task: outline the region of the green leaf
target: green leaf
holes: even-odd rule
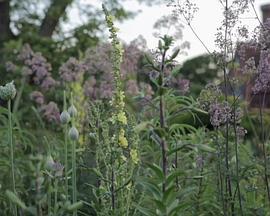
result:
[[[21,200],[16,194],[9,190],[6,190],[6,195],[10,201],[17,205],[24,210],[28,209],[27,208],[23,201],[21,201]]]
[[[67,207],[67,210],[70,211],[74,211],[82,207],[83,206],[83,202],[82,201],[78,201],[78,202],[72,204]]]
[[[171,60],[175,59],[178,55],[180,51],[180,49],[176,49],[170,58],[170,60]]]
[[[154,172],[159,179],[163,181],[164,180],[164,176],[163,171],[160,166],[159,166],[155,164],[148,164],[149,168]]]

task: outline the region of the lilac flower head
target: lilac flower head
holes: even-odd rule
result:
[[[41,92],[37,91],[33,91],[30,95],[30,99],[39,105],[43,105],[44,103],[44,96]]]
[[[58,107],[56,103],[51,101],[47,104],[42,106],[41,109],[42,116],[49,122],[54,122],[59,123],[60,121],[60,112]]]
[[[18,60],[23,61],[24,65],[22,69],[22,74],[25,76],[29,77],[31,82],[32,82],[36,85],[39,85],[42,89],[46,91],[53,87],[57,84],[55,80],[53,79],[51,74],[50,72],[52,69],[51,64],[47,62],[47,58],[43,57],[41,53],[37,52],[37,53],[33,52],[33,51],[29,45],[30,44],[25,44],[22,48],[18,56]]]
[[[205,88],[200,93],[199,98],[198,96],[198,101],[200,105],[200,106],[203,110],[208,111],[210,109],[210,105],[216,104],[219,99],[221,98],[222,94],[220,89],[219,86],[213,83],[210,83],[205,86]]]
[[[269,49],[270,47],[270,18],[267,18],[265,22],[262,27],[261,32],[259,39],[259,43],[261,44],[263,50],[264,49]]]
[[[59,162],[54,162],[52,166],[52,169],[54,172],[55,177],[61,177],[63,174],[64,166]]]
[[[79,61],[75,58],[71,57],[72,58],[69,58],[67,62],[66,62],[60,67],[59,72],[61,79],[65,82],[74,82],[79,80],[84,73],[86,69],[86,67],[83,63]]]
[[[245,128],[238,126],[237,125],[236,132],[237,138],[238,140],[242,140],[245,136],[247,134],[247,130]]]
[[[270,51],[269,49],[267,50],[263,50],[261,51],[259,65],[257,71],[258,69],[258,75],[255,81],[255,83],[253,89],[252,89],[255,94],[264,93],[270,90]]]
[[[231,108],[227,102],[222,102],[224,103],[215,103],[210,105],[210,109],[209,112],[210,116],[210,120],[211,124],[215,127],[218,127],[223,125],[230,121],[231,121],[231,116],[232,118],[231,112],[232,112]]]

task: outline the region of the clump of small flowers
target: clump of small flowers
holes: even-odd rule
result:
[[[86,66],[81,62],[75,58],[74,57],[70,57],[72,58],[69,58],[67,62],[66,62],[60,67],[59,72],[60,76],[62,81],[67,82],[74,82],[79,81],[81,77],[84,73],[86,69]]]
[[[127,148],[128,146],[128,142],[125,136],[125,130],[122,128],[121,127],[119,134],[119,145],[123,148]]]
[[[224,103],[215,103],[210,105],[209,113],[210,115],[210,120],[211,124],[215,127],[218,127],[225,124],[231,120],[232,114],[231,115],[232,110],[228,103],[226,102],[222,102]]]
[[[42,56],[42,54],[38,52],[36,53],[32,50],[29,44],[25,44],[20,52],[18,56],[18,60],[22,61],[24,64],[24,66],[22,70],[24,74],[23,75],[30,78],[30,81],[32,81],[37,85],[41,87],[45,91],[57,85],[57,83],[53,78],[51,72],[52,68],[50,63],[47,62],[46,58]]]
[[[217,85],[213,83],[210,83],[205,86],[205,88],[200,93],[200,94],[197,100],[198,100],[199,104],[202,109],[207,111],[210,109],[210,105],[213,104],[214,104],[221,99],[222,93],[218,85]]]
[[[253,87],[253,91],[255,94],[268,92],[270,88],[270,51],[268,48],[267,50],[263,50],[261,51],[259,65],[257,69],[258,70],[258,74]]]
[[[30,99],[35,102],[35,103],[39,105],[43,105],[45,101],[44,99],[44,95],[39,91],[33,91],[30,95]]]
[[[131,160],[132,160],[134,164],[138,164],[139,162],[138,151],[136,149],[132,149],[130,150],[130,154]]]
[[[58,106],[55,102],[52,101],[47,104],[45,104],[40,107],[40,112],[41,110],[42,115],[48,122],[52,122],[59,123],[60,121],[60,112]]]

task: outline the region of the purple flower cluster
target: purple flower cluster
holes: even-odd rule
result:
[[[270,47],[270,18],[267,18],[265,22],[261,28],[261,34],[260,32],[259,42],[263,50],[264,49],[269,49]]]
[[[61,66],[59,70],[60,78],[65,82],[74,82],[79,80],[83,75],[86,70],[86,67],[84,63],[79,61],[75,58],[71,57],[72,58],[69,58],[67,62],[66,62]]]
[[[255,83],[252,90],[255,94],[264,93],[268,92],[270,89],[270,51],[268,48],[267,50],[263,50],[261,51],[259,65],[257,69],[258,73]]]
[[[190,84],[190,80],[186,79],[177,78],[173,80],[174,83],[177,90],[179,90],[183,95],[189,92]]]
[[[222,102],[224,103],[215,103],[210,105],[210,111],[209,109],[210,116],[210,120],[211,124],[215,127],[218,127],[223,125],[230,121],[232,117],[232,110],[228,103],[226,102]]]
[[[43,105],[44,103],[44,96],[41,92],[37,91],[33,91],[30,95],[30,99],[35,102],[35,103],[39,105]]]
[[[24,63],[23,74],[26,76],[30,77],[30,80],[34,82],[34,84],[39,85],[44,91],[51,89],[51,88],[56,86],[57,82],[53,79],[51,74],[50,71],[52,70],[51,65],[51,64],[47,62],[47,60],[43,57],[41,53],[37,52],[37,53],[33,52],[29,44],[25,44],[27,45],[24,45],[18,56],[18,60],[22,61]]]
[[[92,48],[87,51],[86,56],[84,60],[84,64],[87,69],[85,76],[88,77],[84,84],[84,92],[86,96],[92,99],[111,99],[114,89],[112,83],[113,78],[112,71],[112,65],[110,56],[112,48],[110,44],[102,44],[94,48]],[[134,96],[138,95],[141,91],[148,90],[147,97],[150,97],[149,88],[144,89],[145,86],[141,85],[134,79],[137,75],[139,68],[139,63],[140,59],[143,54],[142,50],[137,46],[143,47],[144,41],[132,41],[129,45],[125,45],[124,50],[123,61],[121,65],[121,75],[123,80],[125,80],[125,89],[129,95]]]
[[[226,123],[233,124],[234,124],[234,120],[238,125],[241,121],[242,116],[243,118],[243,113],[240,107],[235,110],[233,110],[230,106],[228,102],[224,101],[223,103],[217,103],[217,102],[210,105],[209,113],[210,115],[210,120],[211,124],[215,127],[219,127],[225,125]]]
[[[42,115],[47,121],[51,123],[52,122],[59,123],[60,121],[60,112],[58,107],[56,103],[51,101],[47,104],[45,104],[40,107],[40,112],[41,110]]]

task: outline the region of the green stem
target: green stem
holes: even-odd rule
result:
[[[15,194],[16,194],[15,178],[14,163],[14,154],[13,137],[13,128],[12,121],[11,104],[11,100],[8,100],[8,117],[9,123],[8,132],[9,136],[10,152],[11,171],[12,179],[12,189]],[[14,215],[17,216],[17,209],[16,205],[13,205],[14,210]]]
[[[58,202],[57,204],[58,198],[58,193],[57,195],[58,191],[58,180],[56,176],[55,180],[54,193],[54,216],[57,216],[57,208],[58,208],[57,206]]]
[[[76,179],[76,143],[74,140],[72,143],[72,199],[73,203],[76,203],[77,201],[77,196]],[[77,211],[76,209],[73,213],[73,216],[77,216]]]
[[[49,177],[49,183],[48,198],[48,216],[51,216],[51,188],[52,190],[51,183],[51,177]]]
[[[22,95],[25,85],[26,81],[26,79],[24,76],[21,81],[21,85],[16,97],[13,108],[13,113],[16,113],[18,109],[19,105]]]
[[[68,126],[66,123],[64,126],[64,134],[65,150],[65,179],[66,199],[68,199]],[[66,99],[66,93],[64,90],[64,105],[63,110],[67,110]]]

